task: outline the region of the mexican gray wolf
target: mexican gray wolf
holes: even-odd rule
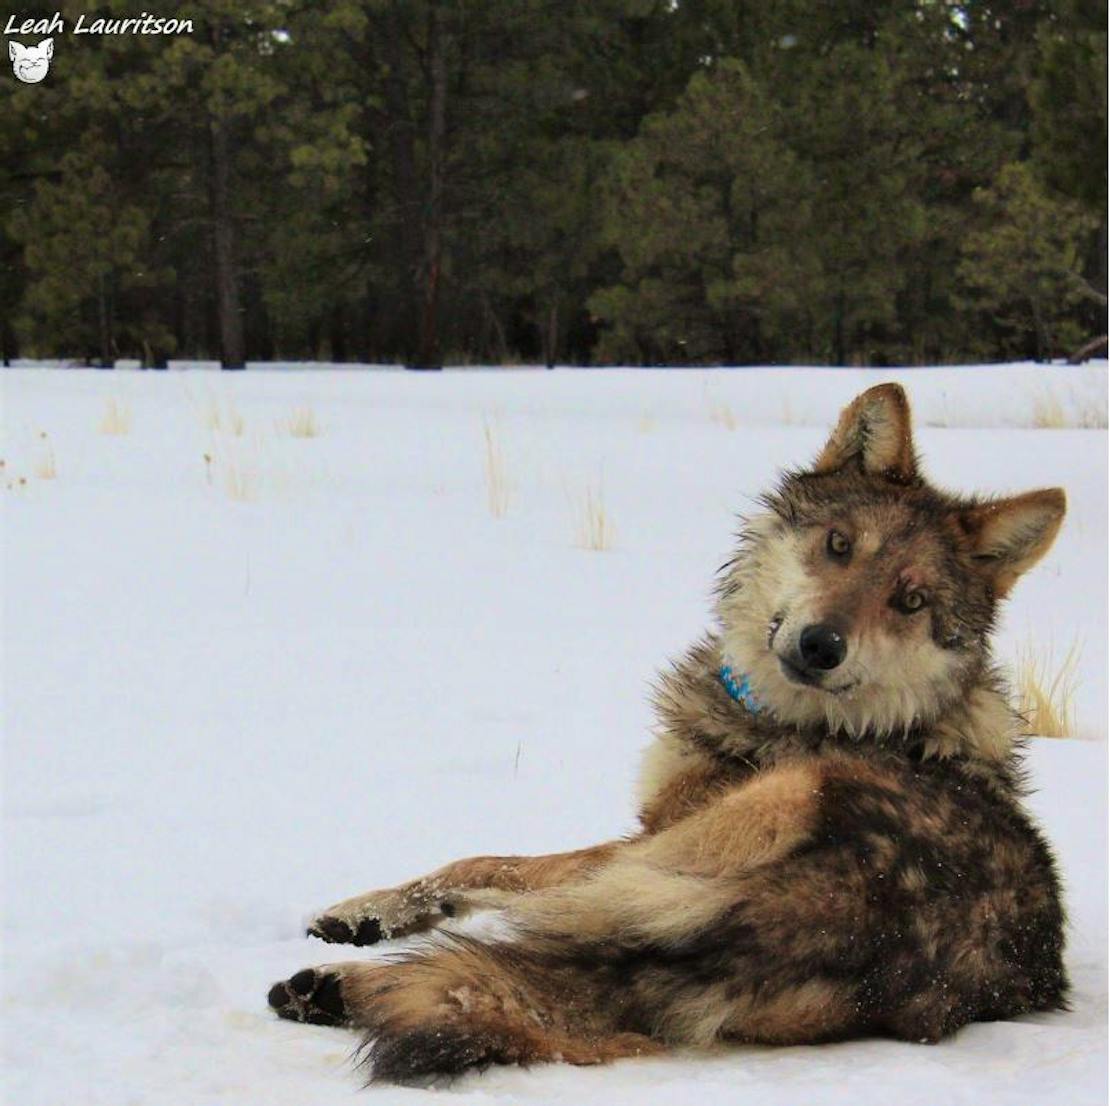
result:
[[[641,769],[638,827],[625,838],[558,855],[464,859],[398,887],[353,897],[318,914],[308,933],[327,942],[361,946],[434,929],[444,920],[482,909],[503,909],[509,928],[488,939],[442,933],[386,962],[351,961],[302,970],[270,990],[269,1003],[282,1018],[361,1029],[371,1080],[420,1084],[490,1065],[561,1061],[582,1065],[728,1041],[794,1045],[874,1034],[930,1044],[972,1022],[1065,1008],[1064,917],[1054,856],[1022,805],[1021,724],[990,654],[990,639],[1000,602],[1051,546],[1066,512],[1064,491],[1050,488],[1005,498],[958,495],[932,487],[919,472],[906,396],[898,385],[882,383],[848,405],[814,464],[786,475],[742,527],[736,552],[719,574],[715,628],[658,679],[658,732]]]

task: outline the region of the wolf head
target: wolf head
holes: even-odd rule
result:
[[[9,57],[12,63],[15,76],[24,83],[37,83],[42,81],[48,73],[50,61],[53,55],[53,38],[47,38],[35,46],[26,46],[14,41],[9,41]]]
[[[962,498],[930,487],[918,472],[907,396],[897,384],[883,384],[864,392],[843,411],[833,433],[810,469],[785,475],[778,489],[763,500],[767,511],[746,523],[737,555],[724,569],[717,596],[724,658],[747,676],[758,699],[783,722],[800,726],[822,725],[854,735],[898,733],[932,720],[967,693],[990,666],[989,641],[999,601],[1049,549],[1064,518],[1066,503],[1062,489],[1038,490],[1007,499]]]

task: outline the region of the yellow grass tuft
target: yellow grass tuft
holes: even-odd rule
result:
[[[1062,404],[1056,394],[1046,389],[1033,398],[1032,426],[1036,428],[1043,428],[1058,429],[1067,427],[1069,423]]]
[[[99,432],[108,435],[125,435],[130,432],[132,425],[132,413],[129,405],[115,398],[109,398],[106,402],[105,408],[99,423]]]
[[[241,437],[245,430],[245,419],[229,397],[223,401],[210,394],[205,404],[200,410],[203,425],[214,433],[225,433],[235,437]]]
[[[506,462],[497,433],[488,419],[483,419],[484,448],[484,467],[487,495],[487,503],[491,515],[496,518],[504,517],[508,510],[510,498],[510,488],[508,479]]]
[[[57,468],[55,454],[48,435],[45,431],[39,431],[40,444],[33,466],[34,475],[39,479],[50,480],[57,478]]]
[[[1052,646],[1044,647],[1031,638],[1018,652],[1014,667],[1018,709],[1026,721],[1026,733],[1048,737],[1071,737],[1076,735],[1075,695],[1078,682],[1077,671],[1080,654],[1080,642],[1074,641],[1061,661],[1057,662]]]
[[[574,504],[575,514],[575,545],[580,548],[592,551],[609,551],[613,546],[615,535],[615,529],[605,504],[603,487],[599,484],[596,489],[591,486],[586,488],[580,497]]]
[[[221,486],[229,499],[238,502],[253,502],[258,496],[258,478],[256,472],[240,458],[225,456],[221,458],[220,471]]]
[[[297,407],[289,416],[277,423],[278,430],[292,437],[305,439],[314,438],[320,435],[321,429],[313,409],[308,406]]]
[[[710,404],[709,415],[711,421],[716,424],[721,426],[730,431],[734,431],[737,427],[737,423],[734,415],[730,407],[725,403],[721,401],[716,401]]]
[[[257,450],[258,442],[249,443],[224,437],[216,437],[202,456],[206,483],[224,494],[231,501],[244,503],[253,502],[260,498],[264,485],[270,482],[263,480],[263,470]]]
[[[1034,427],[1054,429],[1069,428],[1107,428],[1105,395],[1094,392],[1085,393],[1073,387],[1067,389],[1068,407],[1061,401],[1058,388],[1054,390],[1046,387],[1034,397],[1031,422]]]

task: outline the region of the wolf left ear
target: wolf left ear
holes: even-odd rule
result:
[[[53,38],[49,38],[39,43],[38,47],[41,51],[45,46],[45,55],[48,60],[52,60],[53,54]]]
[[[996,596],[1005,597],[1020,576],[1035,565],[1049,550],[1059,530],[1066,512],[1066,496],[1063,489],[1053,488],[1029,492],[1018,496],[988,502],[956,512],[956,522],[978,568],[988,575]]]
[[[918,477],[913,443],[909,402],[901,385],[886,383],[868,389],[842,411],[836,427],[817,459],[812,470],[816,475],[838,471],[855,461],[863,472],[884,477],[897,483],[913,483]]]

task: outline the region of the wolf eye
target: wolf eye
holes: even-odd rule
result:
[[[923,591],[916,589],[910,589],[898,596],[894,605],[904,613],[913,613],[921,609],[926,605],[927,597]]]
[[[851,552],[851,542],[844,534],[834,529],[829,532],[827,539],[827,551],[830,556],[836,558],[844,558]]]

